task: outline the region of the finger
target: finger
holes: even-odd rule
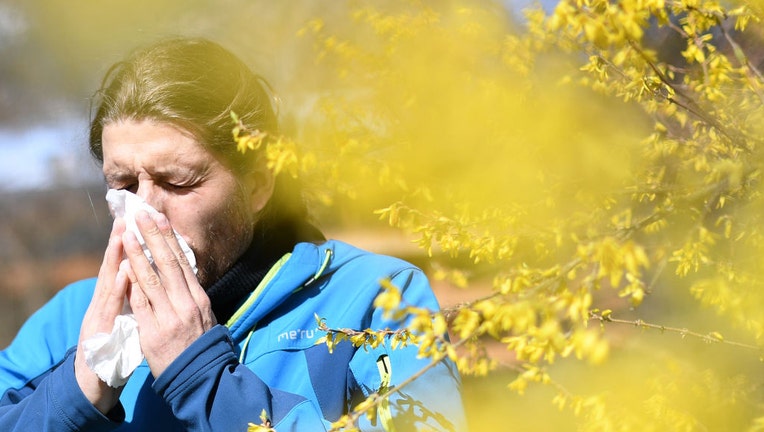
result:
[[[198,282],[192,268],[187,256],[185,254],[166,216],[160,213],[155,213],[150,216],[163,238],[175,257],[183,273],[185,280],[192,286],[191,282]]]
[[[92,298],[82,322],[80,338],[86,338],[98,332],[110,332],[113,326],[114,317],[119,314],[121,306],[124,302],[124,285],[117,277],[119,265],[123,252],[121,236],[125,228],[124,220],[118,219],[114,222],[109,240],[99,272],[98,279],[95,286]]]
[[[124,230],[124,221],[120,219],[115,220],[109,241],[99,273],[98,280],[94,293],[93,301],[98,305],[95,312],[107,316],[111,314],[111,308],[107,307],[115,302],[114,298],[119,296],[122,292],[119,292],[120,287],[117,287],[118,292],[113,292],[120,261],[122,260],[123,248],[121,238],[121,234]]]
[[[107,300],[104,305],[105,315],[114,316],[121,314],[125,304],[128,284],[128,278],[125,272],[118,270],[116,275],[115,280]]]
[[[115,285],[120,286],[121,294],[121,306],[119,314],[127,314],[132,312],[129,303],[127,295],[131,282],[131,274],[133,279],[132,270],[129,265],[129,261],[127,259],[123,259],[120,264],[117,275],[115,279]]]
[[[198,310],[198,306],[191,295],[189,285],[194,286],[199,284],[195,279],[188,281],[184,268],[190,272],[190,266],[180,247],[167,218],[161,214],[151,216],[144,212],[136,216],[136,222],[153,257],[155,266],[171,304],[181,315],[185,316],[184,310]],[[153,302],[149,295],[149,300]]]
[[[166,216],[160,213],[154,213],[151,217],[159,229],[167,244],[174,253],[181,268],[185,279],[185,286],[179,284],[180,291],[176,293],[171,292],[167,294],[172,298],[176,295],[185,297],[186,293],[190,293],[192,299],[197,307],[201,312],[206,324],[210,327],[214,324],[214,315],[211,311],[210,300],[206,293],[199,283],[189,261],[182,248]]]
[[[121,236],[125,228],[124,220],[117,218],[114,222],[102,264],[99,270],[98,280],[100,286],[108,285],[114,278],[118,269],[119,263],[122,259],[123,250],[122,247]],[[98,290],[95,295],[101,294],[104,290]]]
[[[138,322],[141,323],[141,328],[148,326],[156,326],[157,319],[151,306],[148,299],[141,288],[133,271],[128,260],[125,260],[120,267],[120,272],[126,275],[127,281],[127,288],[126,295],[133,314]],[[152,331],[150,328],[148,331]]]
[[[128,260],[131,271],[129,274],[130,278],[131,288],[133,291],[138,286],[143,294],[146,298],[147,307],[151,308],[154,314],[160,316],[172,312],[166,292],[162,284],[162,280],[151,265],[134,233],[128,231],[123,234],[122,239],[126,256]]]
[[[137,283],[137,279],[128,259],[123,259],[120,263],[119,268],[119,272],[123,273],[127,279],[127,284]]]

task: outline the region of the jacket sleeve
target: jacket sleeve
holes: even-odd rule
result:
[[[359,349],[351,360],[350,369],[357,391],[363,393],[357,397],[364,398],[383,387],[394,392],[378,410],[376,419],[369,420],[365,415],[360,420],[359,428],[364,431],[410,431],[417,430],[440,431],[467,431],[461,395],[461,381],[456,366],[448,359],[443,360],[397,392],[394,388],[428,366],[432,360],[418,358],[418,345],[394,349],[387,344],[374,349]],[[402,304],[412,306],[427,308],[433,311],[440,309],[426,277],[419,269],[411,268],[394,275],[391,279],[392,284],[402,291]],[[382,310],[374,310],[372,319],[371,329],[394,328],[404,327],[405,323],[398,323],[384,319]]]
[[[170,406],[174,414],[188,430],[203,431],[223,431],[246,430],[248,424],[258,420],[264,409],[274,428],[280,432],[304,430],[300,425],[307,426],[313,431],[317,425],[325,423],[310,401],[301,396],[268,387],[256,374],[238,361],[228,328],[218,324],[197,340],[157,378],[152,387]]]
[[[111,431],[119,425],[118,421],[114,422],[102,414],[87,400],[77,384],[74,373],[74,352],[72,351],[63,362],[51,372],[45,376],[35,388],[27,388],[6,391],[0,406],[0,431],[35,431],[64,432],[85,430],[94,432]],[[123,412],[120,405],[115,411],[115,416],[119,419]]]
[[[120,425],[100,413],[86,398],[77,384],[74,372],[74,347],[78,336],[81,317],[88,304],[89,296],[86,286],[71,286],[56,296],[27,320],[10,346],[0,352],[0,431],[48,431],[52,432],[84,430],[93,431],[109,431]],[[118,421],[123,412],[120,405],[113,413]],[[80,296],[85,306],[77,304]]]

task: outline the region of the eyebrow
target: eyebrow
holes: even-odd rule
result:
[[[186,180],[205,177],[211,168],[207,163],[202,166],[198,168],[191,168],[178,165],[171,165],[168,167],[164,167],[148,172],[150,177],[163,181],[170,179],[175,179]],[[118,185],[127,182],[136,178],[136,174],[128,171],[116,170],[103,174],[107,185]]]
[[[161,179],[165,179],[175,177],[181,177],[196,176],[208,172],[209,168],[204,163],[204,166],[198,166],[191,167],[173,164],[168,166],[160,167],[150,171],[149,174],[153,177]]]
[[[135,178],[135,175],[122,171],[114,172],[104,173],[104,179],[107,185],[111,185],[123,183],[129,179]]]

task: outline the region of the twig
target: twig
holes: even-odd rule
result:
[[[438,352],[437,354],[432,356],[430,363],[403,381],[399,383],[382,394],[375,392],[369,395],[367,400],[372,399],[372,403],[364,404],[364,409],[359,411],[354,411],[348,414],[346,418],[347,422],[346,425],[355,424],[359,418],[371,409],[375,408],[384,401],[390,398],[391,395],[399,392],[407,386],[419,378],[446,358],[446,354],[442,352]],[[456,348],[462,345],[471,338],[468,337],[451,344],[452,347]],[[443,343],[448,343],[442,337],[438,340]],[[329,329],[329,331],[343,331],[337,330]],[[357,331],[351,330],[351,332],[359,333]],[[331,431],[337,430],[335,427]]]
[[[670,332],[679,334],[683,338],[687,336],[692,336],[700,339],[708,343],[721,343],[757,351],[762,351],[763,347],[724,339],[720,333],[716,332],[711,332],[707,334],[691,331],[686,328],[681,328],[655,324],[646,322],[641,319],[632,320],[634,321],[613,318],[609,311],[597,312],[599,311],[589,311],[590,319],[600,321],[603,325],[607,323],[625,324],[642,328],[658,330],[662,332]]]

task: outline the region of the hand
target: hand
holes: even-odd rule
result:
[[[117,389],[110,387],[95,374],[86,363],[82,343],[98,332],[110,333],[116,316],[121,313],[127,290],[128,279],[126,273],[118,270],[123,256],[122,234],[125,230],[125,222],[121,219],[115,219],[109,241],[99,272],[93,296],[83,319],[75,360],[75,377],[82,391],[89,401],[101,412],[105,414],[116,405],[122,389]]]
[[[127,272],[130,283],[128,298],[138,325],[141,347],[154,377],[158,377],[179,355],[204,333],[216,324],[208,296],[199,283],[184,254],[166,217],[161,214],[149,214],[143,210],[136,214],[136,223],[154,260],[154,267],[149,263],[135,235],[126,231],[122,238],[129,265]]]

